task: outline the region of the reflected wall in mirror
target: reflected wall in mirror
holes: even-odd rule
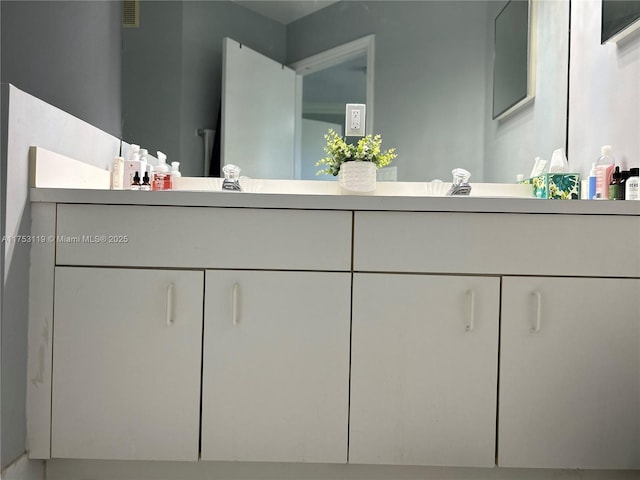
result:
[[[494,20],[507,1],[346,1],[336,2],[300,18],[277,20],[232,1],[141,1],[139,29],[123,29],[123,136],[126,141],[141,143],[152,151],[159,149],[168,152],[170,160],[180,160],[184,175],[201,175],[204,160],[203,141],[196,133],[199,128],[215,128],[220,107],[222,70],[222,38],[229,37],[270,58],[287,65],[371,34],[375,35],[374,103],[375,121],[371,131],[383,135],[385,147],[397,147],[397,179],[402,181],[449,180],[453,167],[462,167],[472,172],[472,181],[513,181],[517,173],[528,174],[535,156],[550,157],[552,150],[566,145],[569,0],[551,0],[539,2],[536,30],[538,41],[535,101],[503,121],[492,120]],[[262,2],[261,7],[294,5],[302,2]],[[246,132],[247,141],[260,132]]]

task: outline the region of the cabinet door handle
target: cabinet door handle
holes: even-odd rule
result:
[[[531,333],[539,333],[541,326],[541,315],[542,299],[540,291],[535,291],[531,294],[536,300],[536,313],[534,326],[530,330]]]
[[[166,309],[166,321],[168,327],[174,324],[174,305],[175,285],[172,283],[170,283],[167,288]]]
[[[239,300],[239,283],[234,283],[232,291],[232,324],[236,326],[238,322],[238,318],[239,306],[238,304]]]
[[[467,290],[468,304],[468,322],[465,329],[466,332],[471,332],[474,327],[475,305],[475,294],[474,290]]]

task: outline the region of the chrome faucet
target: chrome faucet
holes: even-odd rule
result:
[[[225,191],[232,191],[241,192],[242,190],[239,180],[240,168],[237,166],[230,164],[228,164],[223,167],[224,181],[223,179],[222,190]]]
[[[453,177],[453,181],[452,185],[445,195],[450,196],[466,196],[470,195],[471,186],[468,182],[470,177],[470,173],[462,168],[457,168],[452,171]]]

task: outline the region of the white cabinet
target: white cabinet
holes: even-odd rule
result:
[[[488,277],[370,274],[354,274],[353,291],[350,438],[349,463],[425,465],[493,466],[495,462],[495,447],[500,279]]]
[[[55,271],[55,285],[51,457],[69,458],[171,460],[198,460],[202,318],[203,310],[203,271],[193,271],[58,267]]]
[[[512,467],[625,469],[640,468],[640,280],[628,279],[564,278],[515,278],[503,278],[501,337],[498,465]]]
[[[210,270],[206,274],[206,288],[203,361],[202,460],[226,460],[346,463],[349,396],[349,336],[351,273],[323,272],[249,271]]]

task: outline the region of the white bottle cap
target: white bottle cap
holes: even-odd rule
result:
[[[144,156],[148,155],[148,150],[146,149],[140,149],[140,156]]]
[[[178,170],[180,165],[180,162],[174,161],[175,162],[171,162],[171,165],[173,169]]]
[[[610,145],[605,145],[601,147],[601,155],[604,156],[611,156],[612,154],[612,146]]]
[[[157,157],[160,164],[166,163],[167,155],[160,151],[157,151]]]

